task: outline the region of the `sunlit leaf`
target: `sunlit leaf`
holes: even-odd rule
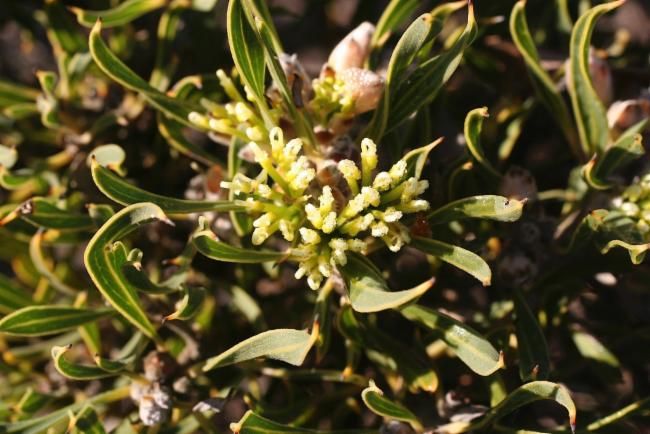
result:
[[[257,414],[250,409],[237,423],[232,423],[230,426],[231,431],[236,434],[277,434],[281,433],[296,434],[377,434],[377,430],[350,430],[324,431],[295,427],[275,422],[265,418]]]
[[[428,254],[436,257],[468,273],[480,281],[483,285],[488,286],[491,284],[492,273],[486,262],[479,256],[472,252],[457,246],[452,245],[436,240],[419,237],[415,237],[412,241],[410,245]]]
[[[60,346],[56,346],[52,348],[51,353],[55,369],[62,375],[67,378],[75,380],[85,381],[113,376],[116,373],[111,373],[104,370],[95,365],[77,364],[71,362],[63,355],[70,350],[71,346],[62,347]]]
[[[204,372],[220,367],[238,363],[263,357],[283,362],[300,367],[317,338],[317,327],[315,327],[311,334],[304,330],[284,329],[276,329],[267,331],[254,336],[243,341],[217,356],[208,359],[203,366]]]
[[[200,287],[185,287],[183,298],[177,303],[175,311],[163,319],[168,320],[186,320],[190,319],[198,313],[201,308],[206,295],[205,289]]]
[[[497,177],[501,176],[499,172],[494,168],[486,156],[480,141],[480,136],[484,119],[489,116],[486,106],[472,110],[468,113],[465,120],[464,129],[464,134],[468,149],[474,160],[489,173]]]
[[[229,245],[217,239],[215,234],[212,231],[207,230],[200,231],[193,235],[192,242],[200,253],[211,259],[227,262],[244,263],[260,263],[272,261],[280,261],[286,258],[288,254],[285,252],[277,252],[268,250],[248,249]]]
[[[608,124],[605,109],[594,88],[590,74],[589,55],[591,38],[596,21],[599,17],[623,4],[623,0],[619,0],[598,5],[590,9],[579,18],[572,30],[570,46],[570,55],[567,74],[567,86],[571,99],[577,128],[584,153],[589,156],[598,151],[602,151],[609,143],[610,138]]]
[[[114,312],[109,309],[91,309],[75,308],[66,306],[50,305],[34,306],[23,307],[4,317],[0,321],[0,333],[21,336],[39,336],[59,333],[70,330],[87,323],[95,321],[112,314]]]
[[[165,213],[175,214],[216,211],[239,211],[247,209],[234,201],[215,201],[178,199],[149,192],[141,189],[129,183],[109,169],[119,166],[119,162],[105,156],[100,158],[101,153],[97,153],[97,158],[93,156],[91,164],[92,175],[96,185],[106,196],[123,205],[129,205],[144,202],[156,203]]]
[[[559,384],[546,381],[535,381],[523,385],[509,394],[500,404],[490,410],[486,415],[475,421],[469,422],[458,422],[443,426],[438,428],[438,432],[445,433],[461,433],[479,430],[488,426],[521,407],[536,401],[543,400],[552,400],[563,406],[568,412],[571,429],[575,431],[576,411],[576,407],[567,389],[563,386]]]
[[[489,195],[474,196],[451,202],[438,209],[431,211],[427,217],[432,224],[442,224],[462,219],[473,218],[510,222],[518,220],[521,216],[524,206],[524,202],[499,196]]]
[[[422,431],[422,426],[418,419],[412,412],[402,405],[385,397],[383,391],[380,389],[371,381],[370,385],[362,391],[362,400],[372,412],[390,420],[395,420],[407,422],[417,431]]]
[[[148,13],[164,6],[168,0],[126,0],[114,8],[103,10],[89,10],[76,7],[69,8],[76,16],[79,23],[89,28],[94,26],[98,20],[101,20],[103,26],[106,28],[118,26],[126,24]]]
[[[409,305],[399,311],[408,319],[418,323],[428,328],[441,332],[444,341],[468,367],[480,375],[488,376],[504,366],[503,356],[485,338],[468,326],[446,315],[419,305]]]
[[[575,129],[572,123],[569,110],[556,84],[540,64],[539,55],[532,36],[529,30],[525,12],[526,0],[519,0],[513,8],[510,17],[510,33],[514,42],[522,56],[527,68],[537,96],[557,122],[576,157],[581,158],[583,155],[582,150],[579,146]]]
[[[171,98],[157,90],[127,67],[122,61],[113,54],[101,37],[101,31],[102,25],[100,21],[94,24],[89,37],[89,43],[90,51],[95,62],[104,73],[128,89],[138,92],[153,106],[172,118],[185,125],[194,128],[198,128],[188,121],[189,115],[193,110],[193,107],[189,106],[184,102]]]
[[[367,313],[395,308],[405,304],[419,297],[433,285],[434,279],[429,280],[409,290],[397,291],[391,291],[378,269],[364,257],[356,254],[349,254],[347,264],[338,268],[346,281],[351,304],[355,311]]]
[[[108,220],[95,234],[86,247],[84,261],[89,274],[96,286],[109,303],[126,319],[148,336],[152,337],[156,336],[156,332],[141,306],[136,290],[123,278],[120,268],[126,258],[117,260],[115,255],[120,253],[115,250],[123,247],[115,244],[118,240],[132,232],[140,226],[153,221],[170,222],[161,209],[152,203],[140,203],[126,207]]]

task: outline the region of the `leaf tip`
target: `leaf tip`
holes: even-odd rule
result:
[[[505,363],[505,359],[503,350],[500,350],[499,353],[499,357],[498,362],[497,362],[495,371],[501,369],[505,368],[506,364]]]

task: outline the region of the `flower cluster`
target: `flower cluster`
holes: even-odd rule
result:
[[[346,265],[346,251],[365,252],[375,239],[380,239],[393,251],[399,251],[404,244],[410,241],[408,228],[400,222],[404,215],[424,211],[430,207],[428,201],[417,198],[428,188],[428,182],[408,175],[407,162],[401,159],[387,171],[376,172],[378,162],[376,146],[372,140],[364,139],[361,144],[360,166],[351,160],[342,160],[328,170],[335,172],[341,180],[341,186],[323,184],[317,179],[315,166],[306,156],[301,154],[302,143],[300,139],[292,139],[285,143],[281,129],[273,128],[270,133],[270,153],[255,142],[249,144],[255,155],[255,160],[263,169],[255,179],[238,173],[230,182],[223,182],[222,187],[230,189],[248,205],[249,212],[258,216],[253,223],[252,243],[258,245],[278,231],[286,241],[293,243],[291,258],[299,263],[296,278],[306,276],[311,289],[319,288],[323,280],[331,275],[335,267]]]
[[[620,197],[614,199],[613,204],[614,208],[626,216],[636,221],[636,226],[639,231],[646,239],[650,239],[650,174],[645,174],[640,181],[629,186]]]
[[[231,137],[238,137],[243,140],[263,141],[267,137],[268,132],[260,115],[252,102],[253,98],[245,87],[246,98],[241,94],[230,77],[222,70],[218,70],[217,74],[220,84],[230,101],[225,104],[219,104],[205,99],[201,101],[208,113],[204,114],[192,111],[189,116],[189,121],[202,128],[220,135]]]

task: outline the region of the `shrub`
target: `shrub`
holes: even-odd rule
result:
[[[644,89],[649,49],[617,12],[591,41],[598,18],[618,9],[642,13],[641,3],[614,1],[576,10],[564,0],[542,6],[524,3],[455,1],[426,6],[416,1],[360,2],[348,33],[335,44],[312,41],[332,32],[323,23],[321,2],[267,2],[254,0],[132,0],[89,3],[88,9],[50,0],[43,5],[7,3],[3,32],[12,41],[0,47],[8,61],[0,63],[0,199],[0,345],[2,349],[0,433],[68,432],[263,433],[529,432],[530,427],[558,432],[642,432],[638,417],[648,416],[646,252],[650,245],[650,186],[642,144],[650,108]],[[323,53],[321,65],[287,53],[284,45]],[[331,21],[344,18],[342,1],[326,6]],[[310,34],[303,39],[297,14],[304,17]],[[24,71],[38,64],[34,78]],[[550,62],[548,50],[563,60]]]

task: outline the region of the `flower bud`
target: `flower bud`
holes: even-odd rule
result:
[[[380,76],[372,71],[359,68],[348,68],[338,74],[338,78],[342,81],[345,87],[346,95],[350,97],[354,102],[353,111],[354,114],[361,114],[376,108],[382,95],[384,87],[384,79]]]
[[[610,128],[619,132],[623,132],[632,126],[650,117],[650,100],[646,99],[632,99],[634,100],[616,101],[610,106],[607,113],[608,123]]]
[[[363,22],[340,41],[332,51],[328,60],[328,64],[334,71],[338,73],[352,67],[361,68],[369,54],[370,50],[370,43],[375,30],[375,26],[368,22]]]

